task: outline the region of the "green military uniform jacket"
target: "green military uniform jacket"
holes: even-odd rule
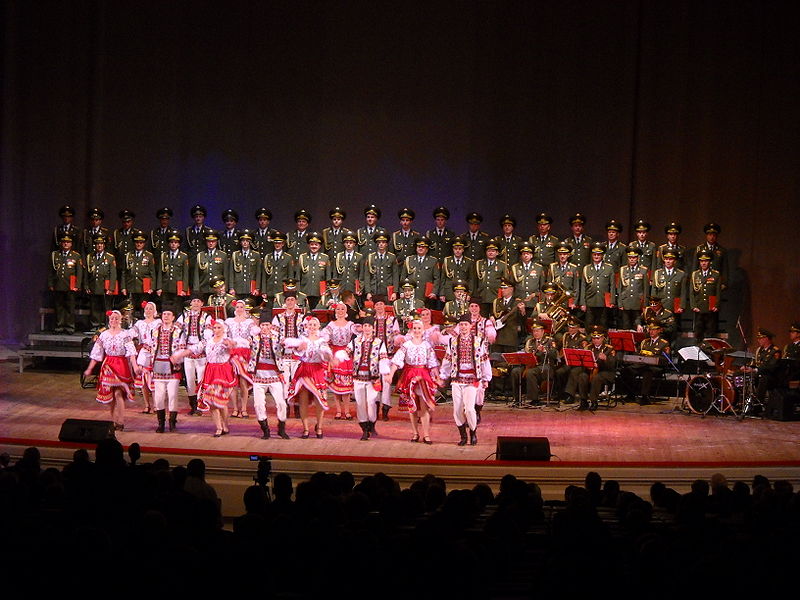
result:
[[[564,239],[562,243],[568,244],[572,247],[573,252],[569,259],[569,261],[577,266],[580,271],[583,267],[591,263],[591,248],[593,240],[590,236],[582,235],[579,239],[572,236]]]
[[[160,290],[163,292],[177,294],[181,291],[185,295],[190,292],[190,271],[188,255],[185,252],[178,250],[173,258],[170,249],[161,253],[161,257],[157,266],[156,279],[156,290]]]
[[[614,283],[615,277],[613,267],[606,263],[601,263],[598,272],[593,263],[584,267],[582,272],[580,298],[578,303],[580,306],[595,307],[603,307],[609,305],[613,305],[614,299]]]
[[[388,294],[387,287],[392,286],[395,293],[399,293],[399,266],[397,262],[395,254],[387,251],[382,255],[376,252],[369,254],[366,261],[364,269],[364,276],[366,292],[370,294]]]
[[[437,259],[433,256],[427,255],[420,260],[418,255],[407,256],[403,264],[401,275],[402,280],[408,279],[415,284],[415,297],[423,300],[426,296],[426,288],[430,284],[431,293],[437,294],[440,284],[440,270]]]
[[[382,228],[378,226],[375,226],[371,228],[364,226],[365,227],[358,228],[356,232],[357,246],[358,251],[365,257],[367,257],[373,252],[377,252],[377,242],[373,239],[373,235]]]
[[[556,260],[555,255],[556,249],[560,243],[558,238],[554,235],[548,235],[543,238],[538,235],[532,235],[527,242],[532,246],[534,253],[532,260],[541,265],[549,265]]]
[[[51,252],[51,269],[48,275],[48,287],[56,291],[81,291],[84,287],[84,266],[83,259],[77,251],[71,250],[65,254],[64,252],[59,250]]]
[[[651,297],[659,299],[664,307],[674,311],[679,308],[686,309],[688,300],[687,295],[687,277],[685,272],[676,267],[672,269],[672,273],[668,273],[665,268],[662,267],[655,270],[652,276],[650,291]]]
[[[144,250],[139,253],[135,252],[129,252],[126,256],[125,260],[124,287],[128,294],[134,294],[149,293],[156,289],[156,273],[155,260],[151,252]]]
[[[297,292],[296,298],[297,308],[301,311],[309,310],[313,307],[308,307],[308,302],[307,295],[301,292]],[[273,304],[273,309],[282,308],[285,300],[284,292],[282,291],[275,294]]]
[[[639,265],[633,268],[626,265],[621,267],[617,283],[615,300],[614,303],[620,308],[626,310],[636,310],[641,311],[644,307],[646,300],[649,295],[649,290],[648,271],[646,267]]]
[[[118,277],[115,257],[110,252],[104,251],[99,255],[95,252],[87,255],[85,268],[84,287],[88,294],[99,295],[105,295],[108,290],[114,293],[119,293],[118,281]]]
[[[334,278],[340,279],[340,289],[355,292],[358,286],[358,293],[363,293],[365,289],[364,278],[363,274],[364,268],[364,255],[354,250],[348,260],[346,251],[342,251],[337,253],[333,263],[332,273]]]
[[[627,263],[626,256],[627,246],[621,242],[617,242],[612,246],[606,242],[605,246],[606,250],[603,260],[605,262],[613,267],[614,273],[619,273],[620,268]]]
[[[406,323],[407,319],[419,309],[424,308],[424,303],[420,300],[414,297],[408,298],[403,298],[401,297],[394,301],[393,304],[394,313],[399,322],[403,322],[403,331],[405,332],[407,328]]]
[[[344,244],[342,238],[346,229],[342,227],[335,229],[331,227],[327,227],[322,230],[323,244],[322,250],[332,258],[333,258],[340,252],[345,250]]]
[[[512,266],[511,271],[512,279],[515,285],[515,296],[519,297],[525,304],[526,308],[532,308],[537,302],[537,295],[546,280],[545,268],[540,264],[532,261],[526,265],[522,263],[517,263]]]
[[[230,256],[227,274],[225,278],[226,283],[226,287],[229,291],[233,289],[235,294],[240,295],[256,292],[260,293],[263,288],[263,274],[262,259],[260,253],[251,249],[246,257],[243,250],[236,250]]]
[[[440,264],[445,257],[452,255],[452,239],[457,236],[454,231],[446,228],[440,233],[438,229],[434,228],[427,231],[425,236],[431,240],[431,246],[429,250],[429,255],[434,256]]]
[[[390,243],[390,248],[395,254],[398,265],[401,265],[408,256],[415,254],[415,248],[416,240],[421,236],[420,232],[411,229],[406,236],[402,230],[398,230],[392,233]]]
[[[327,254],[320,252],[316,254],[316,258],[312,260],[312,256],[309,252],[305,252],[299,255],[295,266],[296,270],[295,277],[298,281],[298,291],[301,291],[308,296],[321,296],[322,292],[319,284],[323,281],[327,282],[331,277],[331,261]]]
[[[293,256],[285,251],[281,251],[277,256],[274,248],[272,251],[262,256],[262,268],[263,270],[261,288],[262,293],[269,297],[273,297],[278,293],[283,291],[284,280],[294,278],[295,264]]]
[[[260,253],[264,258],[269,253],[274,251],[274,247],[272,241],[273,229],[269,228],[262,230],[260,228],[256,228],[252,236],[251,249]]]
[[[568,262],[563,266],[556,262],[550,264],[547,273],[547,280],[554,283],[561,285],[566,292],[570,293],[571,298],[576,302],[580,288],[580,268],[572,262]]]
[[[308,245],[305,237],[312,231],[308,228],[302,231],[298,230],[291,231],[287,235],[287,241],[284,250],[290,253],[296,261],[302,253],[308,252]]]
[[[206,251],[198,252],[196,256],[193,272],[193,289],[197,292],[203,294],[210,293],[211,290],[210,285],[211,280],[221,279],[224,280],[227,275],[228,265],[228,255],[219,249],[214,249],[213,252]]]
[[[670,249],[677,253],[677,257],[675,261],[675,267],[686,271],[686,254],[687,250],[686,246],[679,244],[672,246],[667,243],[665,243],[658,246],[655,258],[655,264],[656,268],[664,267],[663,256],[663,252]]]
[[[448,256],[443,259],[441,266],[441,273],[439,290],[437,296],[444,296],[446,301],[450,301],[454,299],[453,285],[455,281],[464,281],[468,288],[468,293],[473,293],[477,286],[475,264],[473,260],[464,256],[457,262],[455,256]]]
[[[719,307],[721,288],[721,280],[720,273],[714,269],[710,269],[705,274],[699,269],[691,274],[689,289],[689,303],[692,310],[696,308],[701,312],[710,312],[712,302],[716,302],[716,306]]]
[[[491,240],[491,236],[487,233],[479,230],[476,234],[474,239],[472,238],[472,234],[468,231],[461,236],[465,245],[464,252],[464,256],[469,258],[476,262],[486,257],[485,248],[486,244]]]
[[[476,292],[482,303],[490,303],[496,298],[502,279],[506,278],[508,274],[508,268],[505,262],[496,259],[490,266],[488,259],[481,259],[476,262],[476,269],[477,285]]]
[[[494,344],[498,345],[519,347],[519,332],[524,323],[524,317],[520,313],[517,307],[519,300],[512,295],[510,298],[495,298],[492,303],[491,315],[495,320],[497,333]],[[504,325],[498,329],[498,325],[502,322]]]
[[[526,242],[521,236],[513,235],[509,238],[502,236],[498,237],[499,252],[498,257],[509,265],[513,265],[519,262],[520,253],[519,249]]]
[[[633,240],[628,245],[629,248],[638,248],[641,252],[639,259],[639,265],[646,267],[651,273],[655,268],[657,247],[655,243],[651,241],[646,241],[642,244],[637,240]]]

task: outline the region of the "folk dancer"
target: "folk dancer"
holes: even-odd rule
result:
[[[185,349],[184,338],[180,329],[176,324],[174,314],[170,308],[162,309],[160,324],[150,331],[150,338],[147,345],[149,349],[150,368],[152,375],[154,405],[158,423],[156,433],[164,433],[166,422],[166,411],[169,410],[169,432],[175,431],[177,425],[178,403],[178,390],[181,378],[181,360],[176,364],[171,361],[170,357],[174,354]]]
[[[250,341],[250,358],[247,368],[253,387],[254,407],[257,419],[262,432],[262,439],[270,439],[270,432],[266,407],[266,393],[270,394],[275,405],[278,424],[277,435],[283,439],[289,439],[286,429],[287,409],[287,403],[285,397],[285,382],[282,370],[283,350],[278,338],[278,332],[269,319],[270,314],[264,313],[260,316],[259,331],[252,335]]]
[[[231,350],[231,360],[238,383],[238,389],[232,393],[232,410],[229,415],[234,418],[250,418],[247,410],[249,391],[251,383],[247,366],[250,361],[249,341],[257,328],[256,321],[248,314],[245,300],[235,300],[234,305],[234,316],[225,320],[226,332],[228,337],[236,342],[236,347]]]
[[[342,419],[351,420],[350,401],[353,390],[353,366],[349,358],[342,355],[346,353],[351,341],[358,333],[360,327],[347,318],[347,306],[340,302],[334,306],[334,319],[327,323],[321,334],[327,341],[332,353],[337,357],[336,363],[330,366],[328,375],[329,387],[333,394],[336,412],[334,418],[338,420]]]
[[[383,386],[391,387],[382,380],[382,376],[390,371],[387,346],[382,338],[375,335],[375,317],[367,316],[362,321],[360,334],[351,340],[347,348],[350,358],[353,380],[353,387],[356,404],[357,418],[362,431],[361,441],[367,441],[372,436],[377,436],[375,425],[378,418],[377,408]]]
[[[143,414],[151,414],[153,410],[152,390],[153,390],[150,354],[151,349],[150,342],[153,330],[162,324],[158,317],[155,302],[143,302],[143,309],[144,317],[134,323],[130,333],[136,341],[135,345],[137,350],[137,363],[141,368],[141,376],[137,376],[134,381],[135,388],[141,390],[144,402]]]
[[[211,319],[209,315],[201,310],[204,304],[200,294],[192,294],[189,304],[189,309],[178,318],[177,322],[183,333],[183,343],[185,347],[195,346],[205,337],[211,334]],[[188,354],[183,361],[186,383],[186,387],[190,409],[188,413],[191,416],[201,416],[198,407],[198,387],[203,378],[207,362],[205,354],[201,352],[197,354]]]
[[[450,379],[453,402],[453,417],[460,435],[459,446],[467,445],[467,428],[469,428],[469,445],[476,445],[478,441],[477,434],[478,422],[476,408],[476,401],[479,389],[487,387],[493,376],[485,343],[473,330],[469,314],[465,313],[458,317],[456,333],[450,336],[439,376],[444,380]]]

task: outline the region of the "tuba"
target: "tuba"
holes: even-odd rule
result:
[[[568,300],[571,295],[560,283],[554,282],[553,285],[557,288],[557,293],[553,300],[553,307],[547,313],[553,321],[551,335],[553,335],[564,329],[570,314],[567,305]]]

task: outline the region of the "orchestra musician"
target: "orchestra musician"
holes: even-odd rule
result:
[[[616,351],[606,340],[606,329],[601,326],[594,326],[590,331],[591,342],[587,349],[591,350],[597,364],[597,368],[590,370],[583,367],[573,370],[570,374],[569,389],[576,389],[580,399],[580,405],[578,410],[596,410],[598,405],[598,398],[603,386],[614,384],[616,368]]]
[[[780,348],[773,344],[774,334],[765,328],[758,328],[756,336],[758,346],[751,364],[741,367],[742,372],[755,374],[757,378],[756,391],[756,399],[763,405],[765,401],[767,392],[777,387],[776,374],[778,363],[782,356]]]
[[[635,396],[634,392],[636,376],[641,375],[641,392],[639,398],[639,404],[643,406],[650,403],[650,392],[654,376],[660,374],[663,370],[659,364],[652,365],[648,364],[627,364],[622,373],[623,380],[628,391],[627,400],[633,402]],[[657,357],[660,363],[664,357],[670,354],[670,342],[662,336],[662,327],[659,321],[652,320],[647,323],[648,337],[640,342],[637,354],[641,356],[652,357]]]
[[[577,318],[570,316],[567,321],[567,331],[561,339],[561,349],[567,348],[572,349],[586,349],[589,343],[585,335],[580,331],[581,323]],[[561,395],[565,403],[569,404],[574,402],[575,390],[568,388],[568,383],[572,371],[576,370],[580,371],[581,367],[571,366],[565,362],[556,369],[555,374],[556,389],[560,391]]]
[[[516,394],[520,387],[520,379],[524,376],[526,383],[526,392],[527,406],[535,406],[539,404],[540,385],[544,382],[551,384],[554,377],[554,371],[558,356],[556,341],[551,337],[546,335],[543,322],[536,320],[531,324],[531,334],[527,339],[523,348],[523,352],[536,355],[537,366],[516,365],[511,371],[512,383]]]

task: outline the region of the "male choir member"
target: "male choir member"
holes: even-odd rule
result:
[[[252,249],[252,233],[246,229],[239,232],[238,241],[239,249],[233,250],[228,263],[228,270],[225,280],[230,294],[235,296],[239,299],[254,299],[261,296],[263,266],[260,253]]]
[[[355,233],[346,229],[341,236],[342,243],[344,248],[335,255],[330,255],[333,260],[332,272],[332,276],[340,280],[341,290],[346,290],[354,293],[360,296],[364,291],[363,271],[364,267],[365,256],[356,250],[357,241]]]
[[[699,268],[691,273],[689,287],[689,301],[690,307],[694,313],[694,336],[697,343],[701,343],[706,336],[713,336],[717,331],[719,306],[721,290],[721,277],[720,272],[711,268],[711,262],[713,255],[704,249],[698,255]]]
[[[118,286],[116,260],[113,255],[105,250],[107,238],[104,234],[98,234],[93,241],[94,251],[87,254],[84,287],[90,301],[90,325],[92,329],[98,330],[104,325],[106,318],[106,312],[111,308],[113,296],[118,293]]]
[[[384,230],[379,230],[372,236],[376,246],[376,250],[367,256],[363,276],[367,300],[373,299],[376,294],[382,296],[392,303],[397,297],[399,281],[399,266],[396,255],[391,252],[387,251],[389,240],[388,234]]]
[[[321,251],[323,240],[319,233],[313,232],[306,236],[308,250],[299,254],[296,265],[296,275],[299,291],[306,295],[309,307],[316,306],[322,293],[321,284],[332,278],[331,271],[331,261],[329,256]]]
[[[48,274],[48,287],[53,295],[56,319],[55,334],[73,334],[75,330],[75,306],[77,292],[83,288],[84,282],[84,266],[83,259],[79,253],[73,249],[73,237],[69,234],[62,234],[59,240],[59,250],[51,251],[51,267]]]
[[[603,244],[597,242],[592,248],[591,263],[585,266],[582,271],[581,293],[579,303],[581,310],[586,313],[586,324],[587,328],[597,325],[604,327],[608,324],[608,310],[613,307],[614,273],[614,268],[603,260],[605,250]]]
[[[356,233],[358,250],[366,259],[371,253],[377,251],[377,243],[374,237],[379,230],[378,222],[381,216],[381,210],[372,203],[363,210],[365,222],[364,226],[358,228]]]
[[[452,241],[456,236],[455,232],[447,228],[447,222],[450,217],[450,212],[446,207],[441,206],[433,210],[434,227],[426,232],[424,237],[430,241],[431,245],[429,254],[435,258],[440,266],[445,257],[451,254]]]
[[[404,208],[398,211],[398,216],[400,224],[400,228],[392,233],[391,240],[392,251],[395,254],[398,265],[401,267],[406,258],[414,253],[414,245],[417,239],[421,236],[420,232],[413,229],[412,225],[415,218],[415,211],[408,208]]]
[[[621,329],[631,330],[635,328],[644,308],[649,292],[648,269],[639,263],[641,249],[637,248],[626,249],[627,265],[622,266],[618,272],[615,303],[621,312]]]

